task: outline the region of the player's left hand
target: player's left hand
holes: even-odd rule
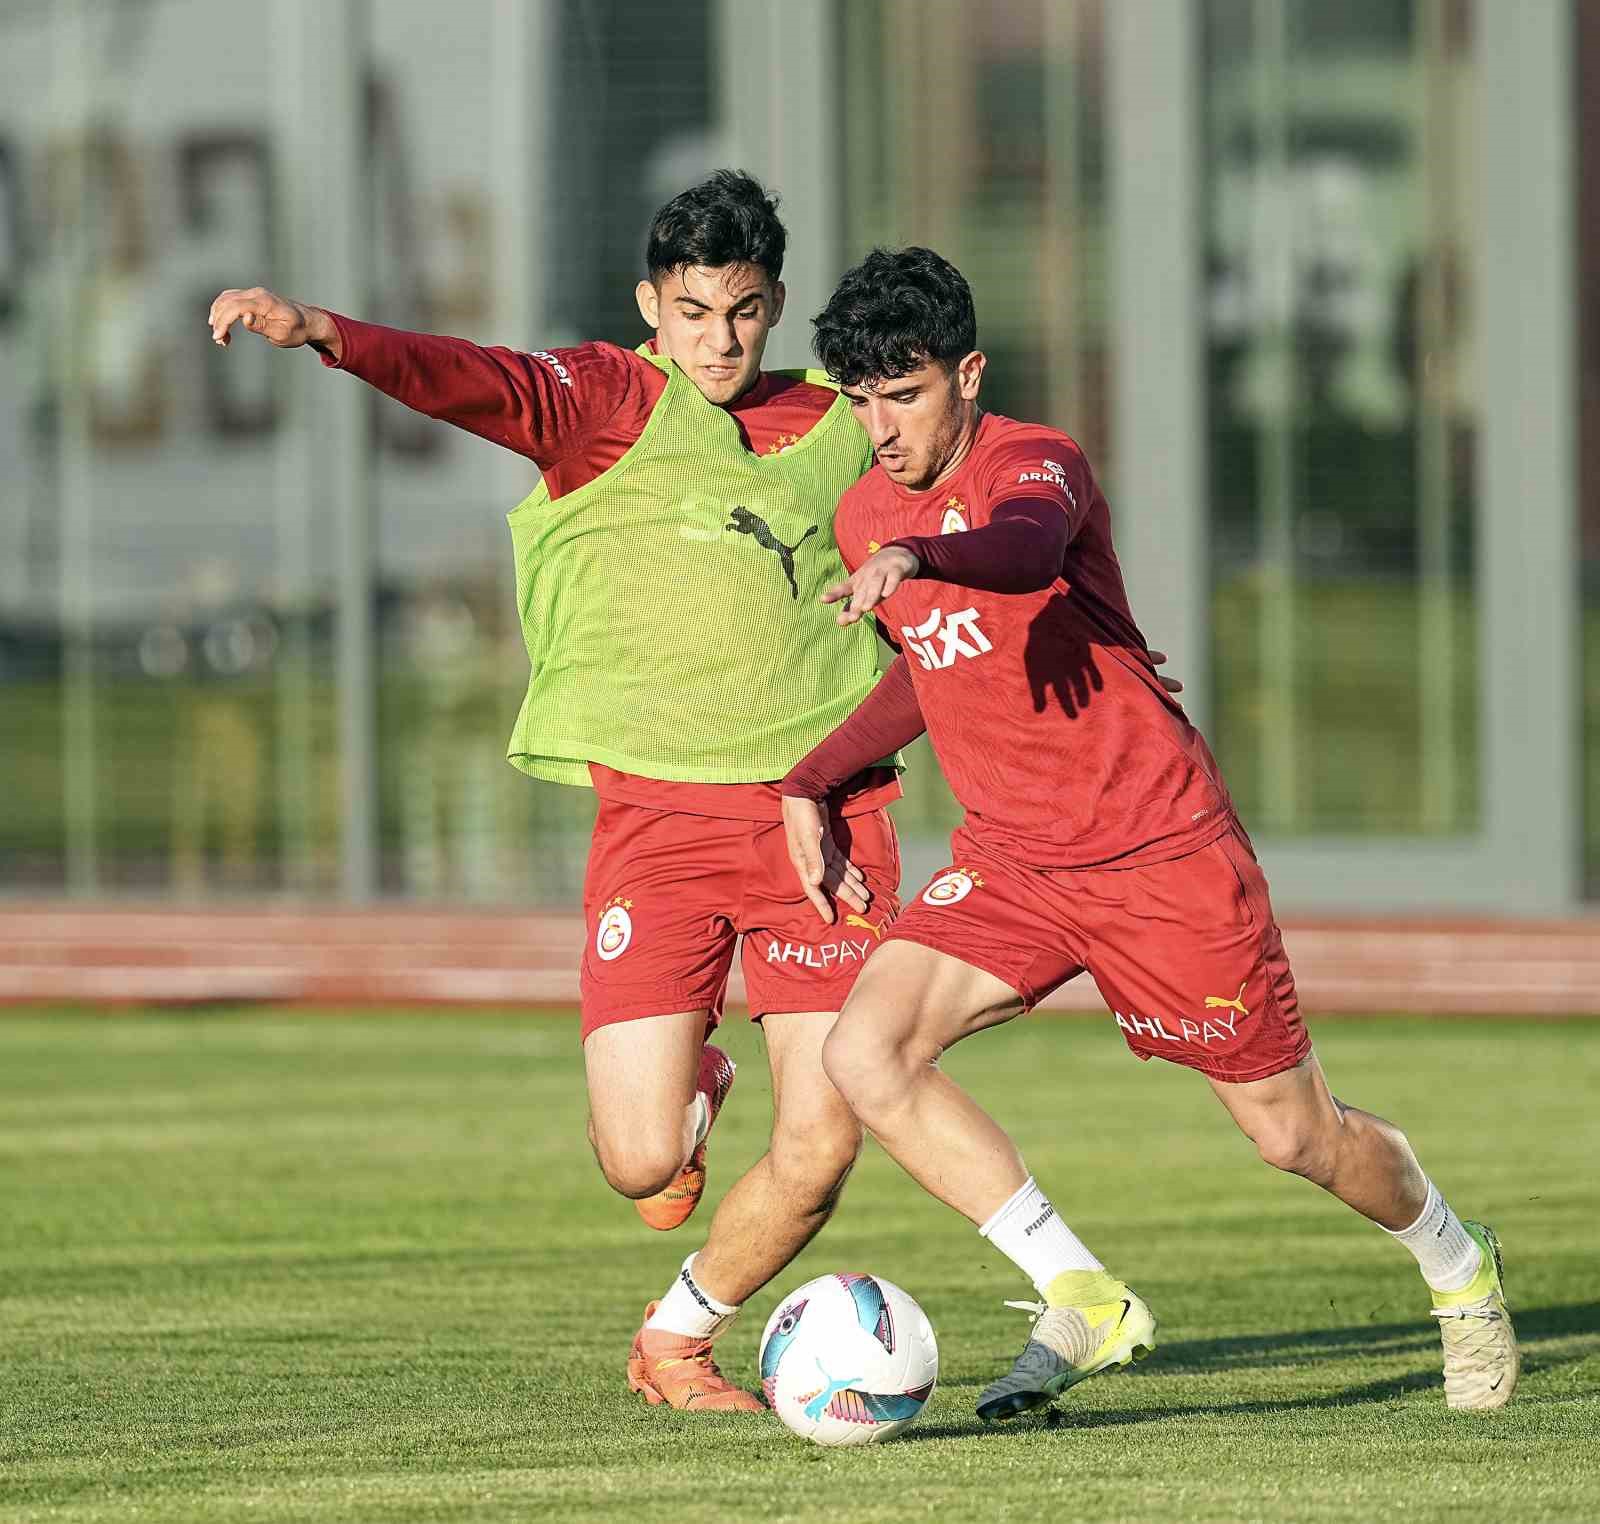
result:
[[[1176,695],[1184,692],[1184,683],[1179,679],[1157,672],[1157,680],[1167,692]],[[1153,665],[1158,668],[1164,665],[1170,659],[1166,653],[1150,649],[1148,653]]]
[[[837,624],[850,625],[868,614],[892,594],[904,580],[915,577],[921,566],[918,557],[905,548],[891,545],[876,552],[855,571],[847,581],[828,587],[820,597],[825,604],[843,601],[844,606],[837,616]]]
[[[827,807],[817,801],[786,796],[781,801],[789,857],[806,895],[824,922],[832,925],[836,917],[830,894],[862,915],[866,913],[871,896],[862,871],[839,850],[830,833]]]

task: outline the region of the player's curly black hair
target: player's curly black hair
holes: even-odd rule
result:
[[[752,264],[765,271],[775,283],[781,275],[788,234],[777,215],[778,195],[769,193],[750,173],[722,168],[665,203],[653,217],[647,237],[646,262],[651,281],[659,282],[664,276],[694,265],[717,268],[735,264]]]
[[[846,386],[903,376],[931,360],[952,364],[976,348],[976,316],[970,287],[960,271],[931,249],[914,246],[896,251],[877,248],[844,275],[822,312],[813,319],[813,350],[834,381]]]

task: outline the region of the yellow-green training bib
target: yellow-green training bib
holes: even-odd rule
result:
[[[552,501],[543,484],[508,516],[514,544],[518,605],[531,667],[529,685],[507,750],[511,763],[537,778],[587,785],[589,761],[656,779],[721,783],[779,779],[861,702],[875,680],[878,662],[871,620],[841,628],[817,596],[845,574],[831,528],[838,498],[871,464],[870,446],[842,397],[797,444],[774,456],[749,452],[730,413],[710,403],[671,360],[649,355],[667,374],[667,384],[638,439],[615,465],[574,492]]]

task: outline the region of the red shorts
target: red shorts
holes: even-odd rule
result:
[[[1222,836],[1182,857],[1145,866],[1051,871],[1022,866],[977,847],[959,830],[951,842],[959,863],[934,878],[897,919],[888,935],[934,948],[995,975],[1018,992],[1029,1009],[1051,990],[1088,970],[1136,1057],[1159,1056],[1223,1081],[1242,1082],[1273,1076],[1300,1063],[1312,1049],[1262,872],[1243,829],[1235,823]]]
[[[789,861],[783,823],[706,817],[602,800],[596,818],[583,897],[589,934],[581,967],[582,1037],[605,1025],[649,1016],[704,1009],[719,1019],[737,938],[743,934],[743,970],[752,1018],[783,1011],[838,1011],[866,957],[898,910],[899,849],[886,809],[831,820],[835,842],[864,873],[872,895],[867,917],[856,916],[844,906],[834,925],[824,923],[803,893]]]

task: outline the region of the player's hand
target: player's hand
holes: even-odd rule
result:
[[[789,857],[806,895],[824,922],[832,925],[836,915],[829,894],[864,915],[871,897],[863,873],[838,848],[831,835],[826,805],[811,800],[785,796],[781,802]]]
[[[891,545],[876,552],[854,572],[848,581],[830,586],[820,597],[825,605],[842,601],[844,605],[837,617],[838,625],[849,625],[867,615],[893,593],[903,581],[915,577],[921,565],[918,557],[906,548]]]
[[[213,341],[224,348],[230,343],[232,325],[236,322],[277,347],[290,348],[316,342],[339,359],[338,329],[326,312],[285,298],[262,287],[224,290],[213,302],[207,319]]]
[[[1157,680],[1167,692],[1175,695],[1184,692],[1184,683],[1179,679],[1157,672]],[[1151,649],[1148,654],[1154,666],[1158,668],[1166,663],[1169,659],[1168,654]]]

